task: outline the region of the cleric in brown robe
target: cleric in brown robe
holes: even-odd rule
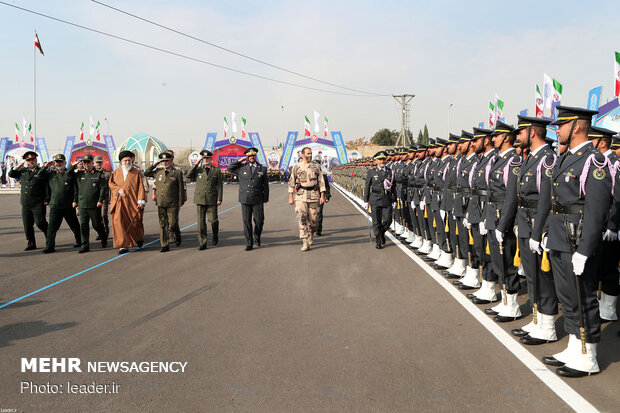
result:
[[[144,229],[142,221],[146,199],[145,181],[142,172],[134,164],[134,154],[129,151],[122,151],[119,156],[121,167],[115,170],[109,179],[110,197],[110,212],[112,220],[113,238],[113,248],[120,248],[119,254],[127,253],[129,248],[135,245],[139,248],[143,246]]]

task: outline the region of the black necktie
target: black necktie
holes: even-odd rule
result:
[[[566,160],[567,159],[572,155],[572,152],[569,150],[568,149],[566,153],[565,151],[564,157],[561,163],[560,164],[560,168]]]

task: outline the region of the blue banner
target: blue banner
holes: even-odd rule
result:
[[[8,145],[9,138],[7,137],[5,137],[0,139],[0,161],[4,163],[4,159]]]
[[[49,160],[49,155],[45,141],[45,139],[41,137],[37,137],[36,140],[36,144],[38,151],[41,156],[41,162],[46,164]]]
[[[70,162],[71,156],[73,150],[74,142],[76,137],[74,136],[67,136],[67,139],[65,144],[64,153],[67,162]]]
[[[270,166],[268,166],[264,151],[259,135],[257,132],[250,132],[249,135],[250,140],[253,146],[259,149],[258,158],[259,163],[268,167]]]
[[[289,131],[287,137],[284,148],[282,156],[280,162],[279,169],[288,169],[289,164],[295,144],[297,138],[298,132],[296,131]]]
[[[342,135],[341,131],[332,131],[331,133],[334,144],[336,151],[340,164],[344,164],[348,162],[345,145]]]
[[[484,129],[484,122],[480,122],[478,127],[482,129],[483,127]]]
[[[525,109],[520,111],[520,116],[527,116],[528,110],[529,109]]]
[[[587,109],[598,111],[600,104],[600,99],[602,91],[602,86],[600,86],[590,90],[588,98]],[[595,115],[593,122],[595,122],[599,115]]]
[[[115,144],[112,135],[103,135],[104,140],[109,157],[111,166],[113,170],[116,169],[116,165],[114,157],[114,154],[116,150]]]
[[[207,135],[205,143],[203,149],[208,151],[213,152],[215,145],[215,144],[217,133],[213,132],[209,132],[211,133],[207,133]]]
[[[556,101],[558,102],[553,102],[551,105],[551,111],[552,117],[554,121],[557,120],[557,116],[558,112],[556,107],[562,104],[561,103],[560,101]]]

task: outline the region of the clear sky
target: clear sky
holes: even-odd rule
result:
[[[505,103],[504,111],[510,124],[524,107],[533,113],[535,85],[542,84],[544,71],[564,84],[563,104],[585,107],[589,88],[603,85],[603,103],[613,95],[613,50],[620,50],[619,6],[617,1],[524,1],[514,2],[492,1],[294,1],[102,0],[106,3],[205,40],[297,72],[351,88],[383,94],[413,93],[410,127],[415,134],[426,123],[432,136],[448,135],[448,107],[452,103],[451,130],[469,129],[487,118],[488,103],[496,92]],[[51,151],[61,148],[67,135],[78,135],[81,122],[87,123],[90,115],[104,125],[101,132],[113,134],[117,144],[132,134],[147,133],[162,139],[168,146],[202,147],[207,131],[223,132],[223,117],[233,111],[247,118],[247,131],[258,131],[266,147],[282,140],[281,130],[303,130],[304,114],[312,120],[313,110],[328,115],[330,130],[342,130],[345,140],[371,136],[380,128],[400,129],[400,111],[393,98],[344,96],[301,89],[241,75],[136,46],[0,5],[0,136],[13,136],[15,121],[33,119],[33,31],[36,27],[46,56],[37,56],[37,135],[46,137]],[[222,65],[289,82],[338,91],[344,90],[317,83],[250,61],[131,18],[87,0],[7,0],[14,4],[124,37]]]

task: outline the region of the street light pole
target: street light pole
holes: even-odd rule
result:
[[[281,132],[281,136],[284,142],[285,139],[284,134],[284,107],[282,104],[281,108],[282,114],[282,123]],[[276,145],[276,147],[279,147],[279,142],[277,142]]]

